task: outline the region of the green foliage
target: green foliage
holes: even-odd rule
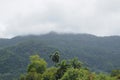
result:
[[[57,66],[58,66],[58,69],[56,75],[55,74],[56,79],[60,79],[64,74],[67,70],[68,67],[70,67],[69,63],[68,65],[66,60],[62,60]]]
[[[89,75],[89,72],[85,70],[81,69],[77,69],[71,68],[69,69],[68,69],[66,73],[64,75],[61,80],[89,80],[89,76],[88,78]]]
[[[111,74],[111,76],[116,77],[118,79],[120,79],[120,70],[118,69],[114,70],[113,70]]]
[[[41,80],[42,79],[42,75],[36,72],[30,72],[26,75],[26,79],[24,80]]]
[[[95,76],[95,80],[116,80],[116,78],[112,77],[111,77],[108,75],[106,75],[101,73]]]
[[[56,67],[54,67],[48,68],[43,71],[41,70],[45,68],[46,64],[46,62],[37,55],[34,55],[30,57],[30,61],[31,61],[30,65],[28,66],[28,70],[27,74],[23,75],[21,75],[20,80],[116,80],[120,78],[118,78],[109,76],[109,75],[101,73],[99,74],[94,73],[83,67],[82,66],[80,61],[76,58],[69,60],[70,61],[62,60],[61,63],[60,61]],[[40,67],[39,66],[43,65],[43,64],[39,64],[43,62],[44,64],[45,65],[41,67],[40,68],[41,69],[36,69]],[[115,71],[114,72],[117,74]],[[33,64],[34,63],[36,64]],[[30,66],[31,65],[33,66]]]
[[[77,59],[79,58],[73,58],[73,59],[66,61],[68,60],[63,60],[59,63],[57,65],[58,69],[56,75],[56,79],[58,79],[62,78],[62,77],[67,70],[69,68],[80,69],[82,67],[82,63]]]
[[[30,62],[31,62],[28,66],[27,74],[26,75],[22,75],[20,78],[20,80],[42,80],[42,74],[45,72],[47,65],[46,61],[45,61],[37,55],[32,55],[34,56],[30,56]]]
[[[73,58],[75,59],[70,60],[70,65],[74,68],[80,69],[82,66],[82,62],[79,61],[78,58]]]
[[[50,55],[50,59],[51,58],[53,62],[58,63],[59,62],[59,58],[60,56],[58,51],[54,52],[54,53]]]
[[[57,71],[57,68],[53,67],[52,67],[50,68],[49,68],[44,72],[42,78],[43,76],[43,80],[56,80],[55,76]]]
[[[33,72],[34,71],[41,74],[46,70],[47,63],[37,55],[33,55],[35,56],[31,56],[30,59],[31,62],[29,66],[28,64],[28,70],[26,71],[30,72]]]
[[[28,67],[28,71],[26,75],[21,75],[20,80],[115,80],[119,78],[113,77],[112,77],[108,75],[102,73],[98,74],[90,72],[89,70],[84,67],[82,67],[81,62],[76,58],[72,59],[67,61],[68,60],[63,60],[56,66],[58,67],[54,67],[48,68],[46,70],[46,62],[37,55],[34,55],[30,57],[30,62],[31,62],[29,66]],[[113,76],[115,76],[120,73],[119,72],[117,69],[117,71],[113,71],[113,74],[116,74]]]
[[[120,75],[120,70],[118,69],[114,70],[112,70],[111,76],[116,76]]]
[[[71,68],[73,69],[68,69],[68,70],[64,75],[61,80],[116,80],[116,78],[112,77],[108,76],[110,75],[103,74],[101,73],[102,74],[97,74],[89,72],[88,70],[81,69],[77,69]]]
[[[20,77],[20,80],[26,80],[25,74],[24,76],[23,73]]]

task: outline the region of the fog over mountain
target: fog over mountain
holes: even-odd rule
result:
[[[120,11],[120,0],[1,0],[0,3],[0,37],[11,37],[19,35],[38,34],[42,34],[47,33],[51,31],[62,32],[66,33],[70,32],[75,33],[87,33],[96,35],[100,36],[119,35],[120,35]]]

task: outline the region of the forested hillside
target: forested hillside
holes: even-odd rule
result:
[[[13,80],[13,78],[17,78],[21,73],[25,73],[26,71],[27,65],[29,62],[29,56],[35,54],[37,54],[44,58],[48,63],[48,66],[50,66],[53,64],[49,57],[50,54],[57,50],[61,53],[61,59],[70,59],[74,57],[78,57],[79,60],[83,62],[84,62],[84,64],[90,68],[90,70],[98,72],[109,72],[114,69],[120,69],[120,37],[118,36],[102,37],[98,37],[93,35],[85,34],[64,34],[50,33],[48,34],[36,36],[32,35],[26,36],[21,36],[15,37],[11,39],[0,39],[0,80]]]
[[[23,80],[119,80],[120,78],[120,70],[113,71],[112,74],[98,73],[96,74],[95,72],[91,72],[87,67],[83,66],[83,63],[78,60],[78,58],[74,58],[69,60],[65,60],[59,61],[60,55],[58,51],[54,52],[50,57],[51,59],[55,64],[54,66],[47,68],[47,62],[43,59],[37,55],[34,55],[30,56],[30,64],[28,65],[27,72],[25,74],[21,74],[20,78],[18,79]]]

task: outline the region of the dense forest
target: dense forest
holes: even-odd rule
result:
[[[21,74],[27,72],[27,65],[32,63],[29,60],[29,56],[36,54],[36,53],[42,57],[47,62],[45,63],[49,66],[45,69],[47,70],[53,66],[55,64],[50,60],[49,55],[55,51],[59,51],[61,54],[61,56],[60,61],[64,59],[67,61],[70,60],[75,57],[79,57],[77,58],[82,62],[84,62],[84,65],[88,67],[91,72],[101,73],[102,72],[107,74],[112,72],[112,70],[117,70],[117,72],[120,68],[120,37],[118,36],[100,37],[88,34],[60,34],[52,32],[52,33],[47,34],[43,35],[39,35],[35,36],[36,35],[22,36],[18,36],[11,39],[0,39],[0,80],[13,80],[19,77],[20,75]],[[61,66],[55,68],[57,68],[57,69]],[[68,74],[70,73],[66,73],[66,75]],[[83,71],[85,70],[83,69],[82,69]],[[79,74],[79,69],[78,72]]]
[[[28,65],[27,72],[26,74],[22,74],[20,77],[20,80],[119,80],[120,78],[120,70],[114,71],[110,74],[112,75],[100,73],[98,74],[95,73],[90,71],[87,67],[83,66],[83,63],[81,62],[76,58],[74,58],[70,60],[65,60],[59,61],[59,58],[60,56],[58,51],[57,51],[53,53],[50,57],[55,64],[55,66],[47,68],[47,62],[43,59],[38,56],[39,55],[34,55],[30,57],[30,64]]]

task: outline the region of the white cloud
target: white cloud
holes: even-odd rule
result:
[[[98,35],[103,35],[101,36],[108,35],[120,35],[120,30],[119,32],[120,26],[120,22],[119,24],[120,18],[120,0],[3,0],[1,1],[0,2],[0,24],[1,22],[0,31],[0,37],[4,37],[20,35],[35,34],[48,33],[46,32],[52,31],[65,32],[84,33],[88,33]]]
[[[0,38],[6,37],[5,36],[6,28],[1,22],[0,24]]]

